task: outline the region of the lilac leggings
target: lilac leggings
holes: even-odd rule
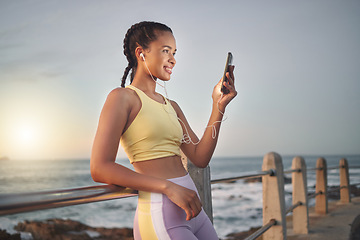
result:
[[[186,220],[186,212],[169,200],[166,195],[155,193],[143,192],[139,192],[139,196],[138,205],[134,221],[134,240],[153,240],[157,239],[178,240],[219,240],[211,222],[203,209],[196,218],[194,218],[189,221]],[[182,177],[169,179],[168,180],[177,184],[196,191],[196,187],[188,173],[187,175]]]

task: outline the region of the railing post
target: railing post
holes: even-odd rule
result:
[[[340,201],[344,203],[350,203],[351,201],[350,193],[349,174],[349,169],[347,160],[344,158],[340,160],[339,166],[340,184]]]
[[[275,170],[275,176],[266,175],[262,177],[263,189],[263,225],[267,224],[271,219],[276,219],[277,224],[264,233],[263,238],[264,240],[268,240],[272,239],[277,240],[281,240],[286,239],[286,222],[284,190],[284,183],[283,166],[281,157],[278,153],[270,152],[264,156],[262,168],[263,171]]]
[[[198,191],[203,207],[204,210],[212,222],[213,222],[212,197],[211,192],[211,184],[210,167],[208,166],[205,168],[199,168],[195,166],[192,162],[188,160],[186,156],[181,152],[182,156],[181,155],[183,165],[190,175],[194,182]]]
[[[315,212],[321,214],[327,214],[328,212],[328,208],[327,187],[327,164],[325,159],[323,158],[319,158],[317,159],[316,168],[316,194],[317,194],[315,198]]]
[[[301,202],[302,204],[293,210],[293,227],[294,233],[301,234],[308,234],[309,220],[308,204],[307,195],[307,181],[306,164],[303,158],[298,156],[293,159],[292,164],[292,170],[299,169],[301,170],[292,173],[292,181],[293,191],[292,196],[293,204],[298,204],[296,203]]]

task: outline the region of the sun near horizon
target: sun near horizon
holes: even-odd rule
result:
[[[19,107],[15,105],[10,111],[4,112],[9,114],[3,118],[0,128],[0,158],[14,160],[41,160],[64,159],[73,159],[88,158],[90,155],[93,132],[83,130],[85,124],[81,125],[76,121],[68,120],[61,118],[44,109],[35,113],[31,113],[28,109],[33,109],[36,105],[31,104],[24,107]],[[69,114],[68,118],[76,118],[75,114]],[[62,113],[61,109],[58,109],[59,115],[67,113]],[[46,104],[38,105],[44,107]]]

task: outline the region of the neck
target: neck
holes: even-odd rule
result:
[[[133,80],[132,85],[140,89],[145,92],[155,93],[156,85],[160,85],[166,92],[165,83],[160,83],[156,80],[158,79],[154,77],[148,68],[145,69],[141,68],[138,67],[138,68]]]
[[[132,82],[132,85],[145,92],[150,92],[154,93],[156,88],[156,82],[150,75],[145,72],[137,71]]]

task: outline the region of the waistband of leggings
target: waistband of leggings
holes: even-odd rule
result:
[[[189,173],[186,173],[186,175],[180,177],[172,178],[167,179],[167,180],[172,182],[175,183],[180,184],[182,182],[187,181],[192,178],[190,177]]]
[[[154,202],[158,202],[162,195],[161,193],[156,193],[143,191],[139,191],[138,196],[139,204],[140,202],[145,203]],[[189,174],[188,172],[186,175],[180,177],[165,179],[176,184],[182,186],[192,185],[193,184],[192,179]]]

